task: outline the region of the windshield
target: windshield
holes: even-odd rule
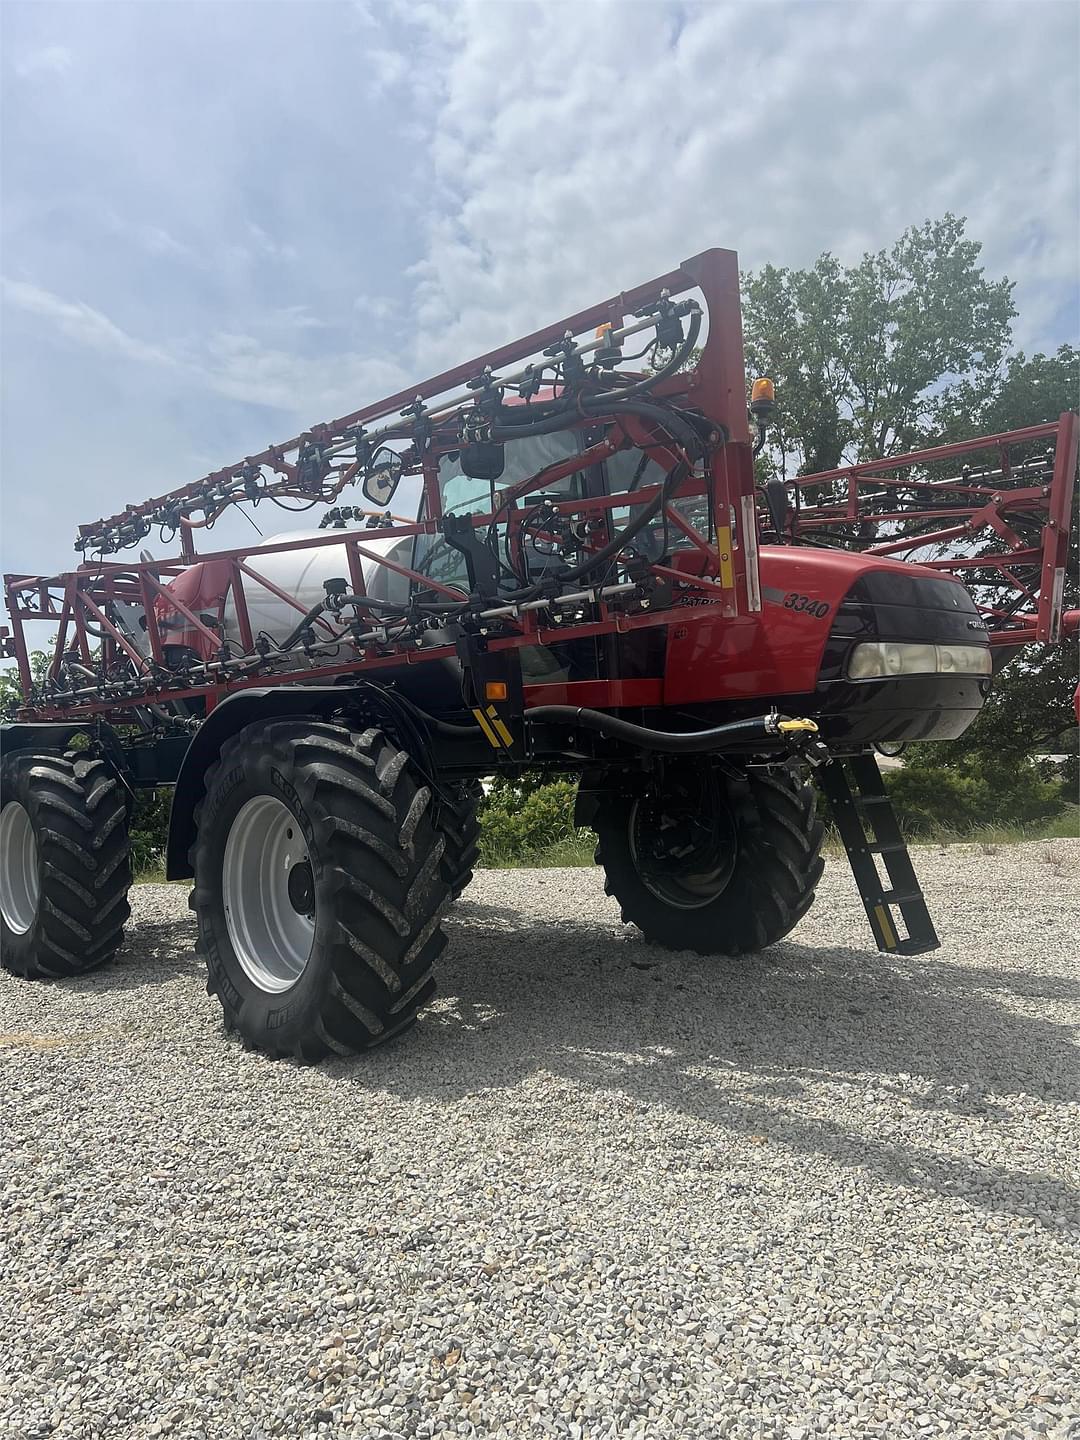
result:
[[[506,443],[503,474],[495,481],[478,479],[462,474],[459,452],[448,452],[439,461],[439,485],[444,515],[484,514],[494,509],[494,496],[578,452],[580,438],[575,431],[558,431],[547,435],[528,437]],[[468,589],[468,580],[464,556],[438,536],[419,536],[413,567],[444,585]],[[567,499],[583,495],[584,476],[581,471],[549,483],[539,482],[536,490],[527,492],[533,498],[542,495]],[[506,581],[511,588],[520,584],[520,579],[512,574],[503,554]],[[506,522],[498,526],[501,547],[504,543]],[[537,572],[545,567],[530,564],[530,572]]]
[[[605,462],[605,481],[608,494],[638,490],[663,483],[666,477],[665,468],[641,449],[632,447],[618,452]],[[636,536],[631,545],[638,554],[655,563],[673,550],[691,548],[693,543],[678,527],[668,523],[662,515],[657,517]],[[673,501],[671,506],[706,540],[710,537],[710,522],[708,502],[704,497],[687,497]],[[626,525],[635,513],[631,507],[611,510],[611,523],[617,530]]]

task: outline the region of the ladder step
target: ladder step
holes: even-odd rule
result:
[[[907,955],[917,955],[930,953],[940,948],[940,943],[935,931],[931,928],[925,936],[910,937],[899,941],[896,948],[896,953]]]
[[[824,767],[819,780],[832,805],[833,813],[879,951],[915,955],[938,949],[939,942],[889,795],[885,790],[875,758],[861,754],[845,762],[839,759]],[[898,906],[907,936],[898,935],[898,922],[890,912],[890,906]],[[881,876],[871,856],[884,855],[887,878]],[[863,813],[876,806],[873,813],[864,817]],[[853,792],[852,779],[859,791]],[[882,889],[886,883],[894,888]]]

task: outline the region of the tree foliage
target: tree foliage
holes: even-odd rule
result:
[[[12,665],[0,670],[0,720],[13,717],[24,701],[17,668]],[[29,655],[32,676],[35,682],[43,680],[50,661],[50,656],[42,651],[34,651]]]
[[[1062,344],[1053,355],[1037,353],[1028,358],[1022,351],[1007,357],[1002,368],[976,382],[969,380],[954,385],[943,395],[936,408],[933,438],[942,442],[965,439],[974,434],[991,434],[1054,420],[1064,411],[1077,409],[1080,399],[1080,352],[1070,344]]]
[[[1080,351],[1065,343],[1052,354],[1008,353],[1014,311],[1011,282],[987,278],[979,264],[980,244],[966,237],[964,220],[950,215],[907,230],[890,250],[866,255],[856,266],[846,267],[827,253],[806,270],[768,268],[742,277],[747,360],[754,373],[771,375],[777,383],[778,415],[769,446],[759,461],[766,473],[808,474],[935,444],[1012,430],[1056,419],[1063,411],[1080,407]],[[916,747],[908,754],[914,767],[952,768],[966,798],[961,809],[985,808],[987,786],[1008,793],[1008,768],[1039,749],[1077,748],[1072,698],[1078,677],[1077,646],[1029,647],[995,680],[994,690],[977,723],[957,742]],[[1065,604],[1080,605],[1080,500],[1074,508]]]
[[[995,680],[991,696],[976,723],[959,741],[946,746],[926,747],[938,752],[938,764],[965,765],[974,755],[1001,756],[1006,764],[1041,750],[1064,750],[1073,757],[1066,778],[1074,795],[1080,774],[1073,695],[1080,678],[1080,658],[1075,641],[1054,646],[1029,646]],[[940,412],[945,440],[1006,431],[1057,419],[1062,412],[1080,406],[1080,353],[1071,345],[1061,345],[1054,355],[1018,353],[1007,360],[1001,372],[980,390],[973,384],[958,385]],[[1080,606],[1080,489],[1074,495],[1069,557],[1064,594],[1066,608]]]
[[[1009,342],[1014,314],[1010,280],[988,280],[979,264],[980,244],[965,237],[965,220],[949,215],[906,230],[890,249],[867,255],[849,268],[826,252],[806,271],[769,266],[743,277],[744,325],[747,361],[754,373],[771,376],[777,383],[779,411],[767,454],[774,471],[784,476],[829,470],[849,461],[879,458],[913,449],[955,387],[964,385],[982,394],[997,373]]]

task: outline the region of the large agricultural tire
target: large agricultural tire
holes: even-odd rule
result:
[[[68,978],[94,970],[109,961],[122,943],[124,925],[130,914],[127,895],[131,880],[126,800],[122,786],[103,760],[75,752],[65,755],[16,752],[4,759],[0,776],[0,964],[25,979]]]
[[[190,903],[198,919],[198,950],[208,967],[208,990],[222,1005],[226,1027],[273,1057],[313,1062],[331,1053],[348,1056],[382,1043],[409,1027],[434,990],[432,966],[446,944],[440,921],[450,894],[440,871],[444,845],[431,820],[431,793],[414,778],[407,755],[375,728],[361,732],[306,716],[249,725],[224,743],[219,760],[207,772],[205,797],[196,809],[197,839],[190,853],[196,882]]]
[[[484,792],[479,781],[465,781],[448,787],[444,798],[440,801],[435,819],[436,825],[445,842],[442,864],[442,874],[450,888],[452,898],[456,900],[471,881],[479,856],[480,827],[478,808]]]
[[[786,936],[810,908],[824,866],[820,853],[825,829],[816,814],[816,792],[793,767],[750,768],[735,777],[705,762],[676,770],[659,794],[640,796],[610,794],[602,798],[593,822],[599,838],[596,857],[606,872],[606,892],[620,903],[623,922],[635,924],[650,942],[670,949],[688,949],[703,954],[737,955],[759,950]]]

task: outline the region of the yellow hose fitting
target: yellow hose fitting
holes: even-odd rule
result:
[[[777,727],[780,732],[798,732],[817,733],[819,728],[815,722],[807,718],[793,718],[779,721]]]

